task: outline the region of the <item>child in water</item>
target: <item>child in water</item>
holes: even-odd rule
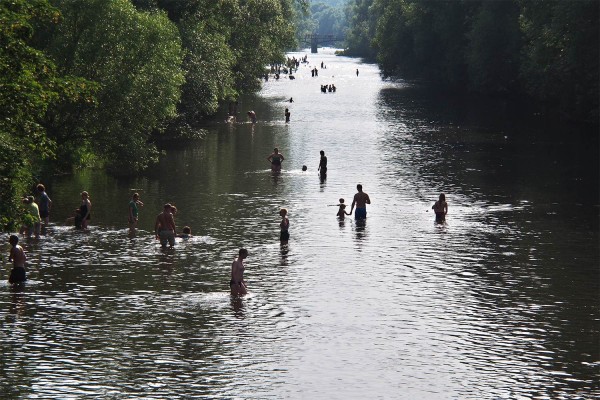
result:
[[[287,244],[288,241],[290,236],[289,233],[289,219],[287,218],[288,210],[284,208],[281,208],[279,214],[280,215],[282,219],[280,223],[280,238],[281,244]]]
[[[345,199],[341,198],[340,197],[338,207],[339,205],[338,214],[337,212],[336,216],[343,219],[344,217],[345,219],[345,215],[350,215],[350,213],[346,212],[345,211],[346,206],[344,203]]]
[[[180,238],[184,239],[188,239],[192,237],[191,230],[192,229],[188,226],[184,226],[182,230],[182,234],[179,235]]]
[[[18,236],[14,235],[10,235],[9,242],[12,247],[11,248],[9,256],[9,262],[13,262],[13,269],[12,269],[8,280],[10,284],[16,284],[23,283],[26,279],[25,262],[27,257],[22,247],[18,243]]]

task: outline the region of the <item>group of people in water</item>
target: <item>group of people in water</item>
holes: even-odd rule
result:
[[[48,224],[50,210],[52,206],[52,202],[46,192],[43,183],[36,186],[40,198],[36,204],[33,196],[27,196],[23,198],[23,204],[30,217],[26,218],[27,224],[22,227],[20,233],[27,236],[40,235],[42,221]],[[191,237],[191,227],[185,226],[182,230],[182,234],[177,236],[175,221],[176,207],[169,203],[165,203],[162,212],[157,215],[154,226],[154,233],[162,248],[174,246],[176,237],[187,238]],[[352,200],[350,211],[347,212],[344,198],[339,198],[337,217],[342,219],[353,214],[357,221],[366,220],[367,214],[366,205],[371,203],[369,195],[363,191],[363,184],[356,184],[357,191]],[[11,246],[9,259],[13,264],[9,279],[10,284],[19,284],[26,280],[25,264],[27,257],[22,247],[18,243],[20,238],[16,235],[10,235],[9,242]],[[244,260],[248,257],[249,253],[247,249],[241,248],[231,267],[230,289],[232,295],[243,295],[247,293],[247,287],[244,278]],[[91,216],[92,203],[88,192],[84,190],[81,194],[81,202],[79,207],[75,209],[74,215],[66,221],[73,224],[76,228],[87,229]],[[131,233],[136,231],[139,217],[139,209],[145,205],[141,200],[138,192],[133,193],[128,205],[128,225]],[[285,207],[279,210],[280,219],[280,242],[282,246],[287,245],[290,238],[288,211]],[[444,223],[448,208],[444,193],[440,194],[439,198],[432,207],[436,223]],[[273,173],[280,173],[285,157],[276,146],[267,158]],[[322,182],[327,177],[327,158],[321,149],[319,163],[317,170]],[[230,103],[227,122],[235,122],[235,117],[237,113],[238,101]],[[288,60],[287,67],[283,67],[285,72],[291,71],[293,67],[298,68],[300,61],[294,58]],[[336,92],[335,84],[321,86],[321,92]],[[257,123],[257,116],[253,110],[247,112],[248,119],[253,123]],[[290,121],[291,112],[286,107],[284,116],[286,123]],[[315,68],[311,70],[312,76],[317,76],[319,71]],[[281,66],[277,68],[272,66],[270,70],[280,72]],[[306,56],[301,59],[303,63],[307,62]],[[302,170],[306,171],[307,167],[303,165]],[[360,73],[357,68],[356,75]],[[294,102],[290,97],[289,102]]]
[[[336,89],[335,84],[328,84],[330,85],[324,84],[326,85],[321,85],[321,92],[323,93],[332,92],[336,92]]]

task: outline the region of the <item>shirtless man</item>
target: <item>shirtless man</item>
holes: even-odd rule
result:
[[[247,289],[246,284],[243,278],[245,266],[244,267],[243,261],[248,255],[248,251],[243,248],[239,250],[237,259],[234,260],[232,264],[231,273],[230,287],[232,295],[243,295],[247,293]]]
[[[12,246],[10,251],[9,258],[9,262],[13,261],[13,268],[11,271],[9,278],[9,284],[18,284],[23,282],[26,280],[25,263],[26,259],[26,255],[22,247],[18,243],[18,236],[14,235],[10,235],[9,242]]]
[[[356,205],[355,218],[357,220],[362,219],[366,219],[367,213],[366,208],[366,204],[372,204],[368,195],[362,191],[362,185],[358,183],[357,187],[358,193],[355,194],[353,200],[351,207],[350,213],[351,215]]]
[[[156,238],[159,239],[162,247],[166,247],[167,241],[172,248],[175,243],[175,236],[176,228],[172,211],[172,205],[168,203],[163,206],[163,212],[158,215],[156,219],[155,226],[155,230]]]

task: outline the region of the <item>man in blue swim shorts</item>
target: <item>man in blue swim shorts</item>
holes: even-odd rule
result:
[[[355,215],[355,219],[358,220],[362,219],[366,219],[367,214],[366,209],[366,204],[371,204],[370,199],[368,195],[362,191],[362,185],[358,183],[357,188],[358,192],[354,196],[353,201],[351,206],[350,215],[356,206]]]

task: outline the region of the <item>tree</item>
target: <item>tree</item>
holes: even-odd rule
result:
[[[556,102],[564,113],[598,123],[599,48],[599,5],[597,1],[584,0],[573,2],[566,2],[558,0],[551,0],[532,2],[520,0],[522,10],[520,22],[524,37],[523,57],[521,75],[527,91],[536,98],[551,104]]]
[[[57,27],[45,48],[53,56],[62,72],[82,77],[98,84],[97,103],[95,107],[77,111],[76,115],[61,115],[66,109],[60,109],[49,119],[50,131],[57,135],[57,139],[64,140],[57,132],[69,132],[79,145],[99,157],[111,172],[119,174],[128,174],[141,171],[157,159],[158,152],[150,140],[150,134],[176,115],[176,106],[180,97],[180,88],[185,79],[181,67],[183,56],[180,38],[176,27],[163,12],[138,12],[128,0],[54,0],[55,5],[63,14],[65,22]],[[61,129],[56,129],[56,120],[61,122]]]
[[[33,46],[33,38],[36,27],[54,25],[60,20],[60,13],[45,0],[12,0],[8,2],[0,2],[0,224],[5,229],[12,229],[24,217],[20,210],[20,197],[30,193],[34,173],[41,160],[53,157],[57,147],[55,142],[47,136],[43,124],[45,113],[53,102],[60,98],[68,98],[75,102],[78,96],[77,89],[70,90],[71,85],[78,80],[60,76],[57,72],[54,63],[39,50]]]
[[[475,13],[471,30],[468,34],[469,43],[467,53],[467,58],[470,89],[485,93],[510,93],[519,90],[518,84],[520,60],[521,36],[518,21],[520,9],[515,1],[483,1]]]

